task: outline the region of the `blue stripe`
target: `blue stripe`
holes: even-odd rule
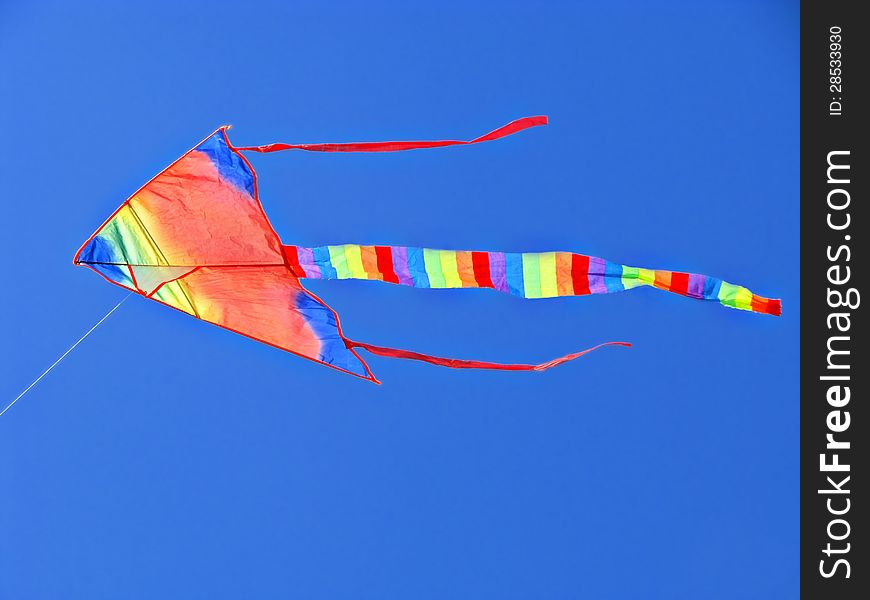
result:
[[[523,262],[521,253],[505,253],[506,272],[506,276],[510,293],[516,296],[525,297],[524,281],[523,274]]]
[[[707,277],[705,284],[704,292],[704,299],[711,300],[718,300],[719,291],[721,287],[722,281],[718,279],[710,277]]]
[[[216,168],[221,179],[232,183],[237,189],[245,191],[253,198],[254,194],[254,178],[249,168],[240,157],[228,147],[221,131],[218,131],[200,144],[196,150],[206,154]]]
[[[330,257],[328,247],[324,246],[322,247],[317,247],[312,249],[315,263],[321,270],[322,279],[337,279],[337,272],[330,262]]]
[[[124,257],[118,257],[115,253],[115,249],[114,245],[97,234],[85,247],[79,256],[79,261],[86,263],[123,263],[127,261]],[[112,281],[129,287],[133,287],[133,282],[126,267],[109,264],[91,264],[89,265]]]
[[[112,281],[121,284],[130,288],[134,287],[132,280],[129,275],[127,270],[115,265],[90,264],[90,266]]]
[[[423,249],[419,248],[407,247],[408,269],[413,281],[414,288],[429,288],[430,286],[428,275],[425,268],[424,253]]]
[[[366,376],[365,368],[358,358],[348,349],[345,342],[338,333],[338,328],[333,312],[306,293],[300,292],[296,298],[296,309],[304,318],[321,343],[320,353],[316,358],[324,363],[341,368],[357,375]]]
[[[622,265],[606,261],[605,262],[605,273],[604,282],[608,292],[618,292],[626,290],[622,281],[623,267]]]

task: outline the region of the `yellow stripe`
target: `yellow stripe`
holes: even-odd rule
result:
[[[655,285],[655,272],[654,270],[639,268],[638,271],[638,279],[645,285]]]
[[[357,279],[368,279],[368,275],[363,265],[362,258],[361,249],[359,245],[349,244],[344,246],[344,252],[346,259],[348,269],[350,273],[350,278]]]
[[[735,300],[735,304],[736,308],[744,310],[752,310],[752,293],[748,289],[743,287],[739,287],[736,294]]]
[[[540,254],[540,263],[541,297],[555,297],[559,295],[558,290],[556,272],[556,252],[545,252]]]
[[[125,205],[110,223],[116,233],[121,250],[124,254],[125,261],[131,264],[162,265],[156,248],[138,220],[129,205]]]
[[[156,264],[164,265],[168,263],[145,225],[142,220],[136,212],[134,205],[136,198],[134,197],[125,207],[136,223],[137,233],[145,237],[144,245],[147,241],[149,257],[158,261]],[[139,263],[142,264],[151,264],[149,263]]]
[[[153,297],[171,306],[196,317],[196,312],[183,291],[178,281],[173,281],[163,285],[154,295]],[[207,308],[211,305],[206,301],[203,306]]]
[[[445,287],[450,288],[462,288],[462,281],[459,275],[455,251],[445,250],[440,250],[440,261],[442,273],[445,281]]]

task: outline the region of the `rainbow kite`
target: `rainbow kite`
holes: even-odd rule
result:
[[[442,358],[353,341],[344,336],[336,312],[302,285],[301,279],[368,279],[421,288],[487,288],[529,299],[617,292],[641,286],[650,286],[701,300],[715,301],[729,307],[779,316],[781,301],[757,296],[745,288],[703,275],[631,267],[584,255],[567,252],[517,253],[441,250],[396,246],[333,245],[310,248],[283,244],[265,214],[258,198],[256,174],[242,152],[272,152],[291,149],[324,152],[383,152],[471,144],[497,139],[527,128],[546,124],[546,117],[531,117],[515,121],[472,141],[391,142],[233,147],[223,126],[170,165],[126,200],[75,254],[74,264],[87,266],[112,283],[210,323],[345,372],[376,382],[376,378],[356,351],[359,347],[378,355],[414,359],[449,367],[515,370],[544,370],[584,354],[594,348],[537,365],[503,364]]]

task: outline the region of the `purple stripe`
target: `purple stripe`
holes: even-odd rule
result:
[[[413,280],[410,275],[408,264],[407,251],[407,247],[397,246],[391,247],[392,251],[393,267],[401,285],[413,286]]]
[[[306,278],[317,279],[323,278],[319,267],[315,263],[314,255],[312,249],[299,247],[297,245],[297,253],[299,262],[306,274]]]
[[[700,299],[704,299],[704,292],[706,281],[706,276],[695,274],[689,274],[689,279],[687,291],[687,295],[694,298]]]
[[[509,289],[506,274],[506,265],[505,254],[502,252],[489,252],[488,257],[490,268],[490,276],[495,289],[505,293],[509,293]]]
[[[604,281],[605,267],[605,262],[603,259],[595,257],[590,257],[589,262],[589,270],[588,277],[590,293],[595,294],[601,294],[609,292]]]

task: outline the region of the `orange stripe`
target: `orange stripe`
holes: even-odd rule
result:
[[[367,274],[369,279],[379,280],[383,281],[383,276],[380,272],[377,265],[377,255],[375,247],[371,246],[360,246],[361,252],[361,258],[363,267]]]
[[[654,287],[665,290],[670,290],[671,286],[671,277],[672,273],[669,271],[663,271],[657,270],[655,273],[655,282]]]
[[[768,299],[766,298],[760,297],[753,294],[751,301],[751,307],[754,312],[767,313]]]
[[[556,252],[556,259],[557,292],[559,296],[569,296],[574,294],[572,272],[572,257],[570,253],[562,252]]]
[[[474,273],[472,255],[470,251],[456,251],[456,260],[458,273],[464,287],[478,287],[478,285]]]

